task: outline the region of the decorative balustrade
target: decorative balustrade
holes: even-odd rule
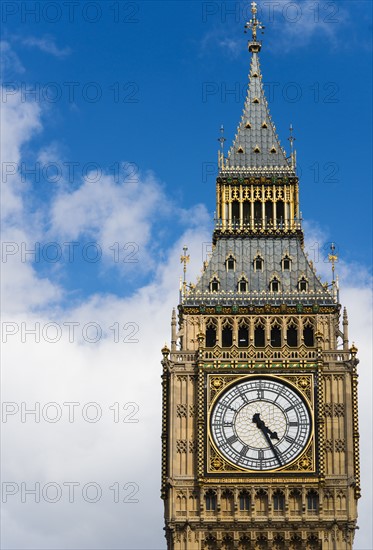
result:
[[[268,221],[260,219],[248,221],[236,220],[228,220],[216,219],[214,225],[214,231],[222,233],[226,232],[233,233],[240,233],[245,234],[258,233],[262,232],[266,234],[276,232],[280,233],[292,231],[302,231],[301,219],[271,220]]]
[[[302,292],[286,291],[281,292],[265,291],[254,291],[240,292],[219,290],[215,292],[190,289],[186,293],[182,298],[182,304],[190,306],[242,306],[265,306],[270,304],[272,306],[280,306],[284,304],[288,306],[296,306],[301,303],[303,307],[310,305],[326,306],[336,305],[337,301],[336,297],[331,295],[328,290],[322,289],[315,291]]]

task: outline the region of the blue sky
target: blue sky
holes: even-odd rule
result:
[[[124,179],[151,171],[170,199],[183,208],[192,208],[198,202],[204,203],[212,219],[215,205],[215,167],[219,126],[224,123],[229,144],[241,114],[247,79],[249,60],[243,28],[248,10],[246,3],[186,2],[118,2],[55,8],[37,4],[36,13],[31,12],[32,3],[21,3],[13,16],[11,6],[2,9],[6,24],[4,36],[24,69],[5,72],[4,80],[18,86],[25,100],[36,99],[41,109],[43,128],[29,145],[24,167],[33,168],[38,150],[49,147],[49,159],[40,165],[41,181],[37,183],[32,175],[25,176],[32,185],[32,196],[28,197],[31,211],[42,200],[46,208],[55,196],[59,171],[69,170],[68,191],[78,187],[86,170],[97,165],[101,171]],[[271,111],[283,145],[288,150],[289,123],[294,125],[301,183],[301,205],[304,219],[318,224],[338,246],[340,253],[346,260],[369,265],[371,242],[371,168],[370,35],[370,2],[362,2],[314,5],[302,2],[297,10],[284,2],[275,9],[268,3],[262,4],[262,19],[266,26],[261,61]],[[81,293],[99,290],[122,292],[121,282],[115,269],[111,274],[113,286],[107,286],[107,278],[94,277],[95,285],[87,283],[93,268],[85,275],[86,262],[75,262],[64,268],[65,282],[81,280]],[[170,211],[154,235],[155,254],[168,247],[172,233],[161,230],[165,223],[172,223],[174,234],[182,230],[177,216]],[[54,155],[59,168],[50,168],[45,182],[42,169]],[[130,163],[118,174],[119,163]],[[34,85],[36,94],[27,92]],[[41,262],[40,269],[50,269]]]
[[[124,1],[67,3],[41,2],[2,2],[2,77],[3,239],[3,305],[8,334],[3,353],[9,364],[3,371],[6,402],[99,402],[105,411],[113,401],[139,403],[139,424],[121,429],[107,418],[104,424],[23,423],[15,413],[3,428],[10,447],[3,458],[5,479],[36,481],[96,479],[104,488],[110,475],[123,482],[135,479],[141,489],[139,503],[128,511],[123,529],[121,507],[58,504],[59,508],[42,504],[51,524],[47,530],[33,507],[21,507],[16,495],[6,508],[3,535],[5,548],[133,548],[149,550],[164,549],[159,482],[159,429],[160,423],[159,350],[169,337],[169,312],[177,304],[180,269],[179,255],[185,242],[192,254],[188,277],[195,278],[201,268],[204,251],[210,242],[215,203],[215,180],[219,130],[224,123],[227,145],[231,143],[242,111],[250,60],[243,28],[249,17],[249,2]],[[371,183],[371,2],[263,2],[259,15],[266,27],[261,55],[261,66],[269,105],[282,145],[288,150],[289,123],[293,123],[300,178],[301,203],[309,252],[324,280],[330,279],[330,267],[314,252],[334,240],[340,255],[341,296],[350,313],[350,333],[361,351],[361,365],[370,365]],[[21,331],[38,323],[45,328],[51,321],[61,327],[72,321],[80,325],[72,343],[65,332],[54,346],[44,334],[38,343]],[[112,338],[114,324],[136,323],[139,335],[135,345],[117,345]],[[357,550],[372,548],[369,514],[363,512]],[[361,402],[371,410],[371,373],[362,367]],[[86,323],[100,324],[104,335],[94,345],[78,331]],[[363,420],[363,457],[371,456],[371,426]],[[149,519],[149,533],[136,533],[135,527],[145,514]],[[364,463],[365,487],[372,484],[369,460]],[[125,452],[120,443],[129,439],[131,449],[145,449],[145,453]],[[364,509],[371,510],[369,492],[366,488]],[[70,527],[67,531],[61,517],[69,517]],[[28,464],[23,472],[26,440]],[[26,254],[36,246],[39,256]],[[47,450],[41,458],[40,445]],[[153,461],[149,467],[149,447]]]

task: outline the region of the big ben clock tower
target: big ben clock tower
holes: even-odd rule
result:
[[[203,273],[195,285],[183,285],[178,313],[173,312],[171,324],[171,348],[163,347],[162,496],[165,508],[165,530],[168,550],[265,550],[352,550],[359,496],[359,442],[357,408],[357,348],[349,345],[347,312],[339,303],[337,283],[322,283],[304,252],[294,151],[287,157],[279,142],[264,93],[259,57],[261,46],[256,33],[262,27],[253,1],[251,19],[247,25],[252,34],[248,47],[251,57],[248,91],[237,133],[227,156],[220,152],[216,192],[217,205],[212,254],[203,266]],[[330,257],[334,271],[335,254],[332,246]],[[184,249],[184,266],[189,258]]]

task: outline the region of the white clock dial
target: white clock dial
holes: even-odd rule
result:
[[[211,432],[215,445],[221,454],[231,462],[243,468],[263,471],[281,468],[293,461],[306,448],[311,432],[311,417],[308,406],[305,401],[295,389],[283,382],[273,378],[265,377],[252,377],[231,387],[219,397],[213,408],[210,422]]]

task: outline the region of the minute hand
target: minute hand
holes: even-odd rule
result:
[[[260,419],[260,415],[261,414],[258,413],[254,414],[252,422],[256,424],[257,424],[257,426],[262,432],[272,451],[275,457],[281,466],[282,462],[278,453],[271,440],[272,439],[278,439],[277,433],[276,432],[272,432],[270,429],[265,426],[265,422],[264,421]]]

